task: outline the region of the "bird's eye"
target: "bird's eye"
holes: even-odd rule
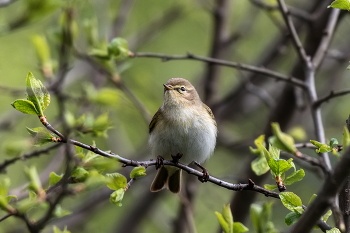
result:
[[[182,91],[186,91],[185,87],[181,87],[180,90]]]

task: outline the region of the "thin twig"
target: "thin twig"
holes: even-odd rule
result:
[[[331,90],[330,94],[324,97],[320,98],[313,103],[314,107],[318,107],[323,103],[328,101],[334,98],[349,94],[350,94],[350,90],[343,90],[339,91],[336,92],[332,91]]]
[[[300,80],[294,77],[290,76],[284,75],[275,71],[262,67],[258,67],[250,65],[234,62],[218,59],[206,57],[199,56],[189,53],[186,55],[170,55],[154,53],[145,53],[139,52],[141,53],[135,53],[131,57],[135,58],[139,57],[143,57],[156,58],[163,60],[161,61],[182,60],[194,60],[203,62],[216,64],[228,67],[254,72],[258,74],[265,75],[274,79],[286,82],[305,89],[306,87],[304,83]]]
[[[285,21],[289,31],[291,34],[292,40],[298,54],[301,60],[305,62],[305,64],[309,63],[310,59],[308,55],[306,53],[303,46],[302,45],[296,30],[294,26],[293,22],[290,16],[290,12],[285,4],[284,0],[278,0],[278,3],[283,17]]]
[[[42,154],[45,154],[52,150],[62,145],[58,143],[54,144],[53,144],[46,148],[33,151],[11,159],[8,159],[4,161],[0,164],[0,173],[1,173],[5,172],[6,168],[10,165],[14,163],[19,160],[25,160],[31,158],[36,157]]]

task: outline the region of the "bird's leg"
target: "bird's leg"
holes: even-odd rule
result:
[[[203,175],[202,177],[198,177],[198,180],[202,182],[207,182],[209,179],[209,174],[208,170],[195,161],[194,160],[194,164],[198,166],[198,167],[202,169]]]
[[[156,164],[155,166],[156,168],[157,171],[162,165],[163,167],[163,162],[164,158],[163,157],[159,155],[158,157],[157,155]]]
[[[173,162],[177,164],[183,155],[184,154],[179,153],[175,155],[171,155],[172,159],[172,163]]]

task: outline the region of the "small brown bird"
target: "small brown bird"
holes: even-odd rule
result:
[[[164,88],[164,101],[162,105],[153,117],[149,126],[149,143],[153,157],[160,156],[167,160],[171,160],[173,155],[181,154],[182,156],[179,162],[187,165],[194,161],[201,163],[208,159],[213,152],[216,144],[217,126],[212,112],[210,108],[202,102],[196,90],[188,80],[181,78],[173,78],[168,80],[166,84],[163,84]],[[151,192],[157,192],[167,187],[172,193],[178,193],[181,188],[181,169],[171,166],[162,166],[159,170],[150,188]]]

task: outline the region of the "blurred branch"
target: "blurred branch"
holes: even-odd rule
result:
[[[1,0],[0,3],[0,8],[3,7],[5,7],[17,1],[18,0]]]
[[[111,30],[110,40],[120,35],[126,22],[132,8],[135,2],[135,0],[123,0],[120,4],[119,10],[116,17],[114,18]]]
[[[318,47],[318,49],[313,57],[312,61],[315,68],[316,69],[319,67],[324,58],[329,47],[329,45],[333,36],[334,31],[337,24],[338,18],[340,14],[340,10],[334,8],[330,11],[332,11],[331,15],[329,17],[326,28],[325,29],[323,35],[323,37]]]
[[[82,53],[81,54],[78,50],[74,51],[76,57],[86,62],[99,72],[103,74],[115,85],[122,91],[125,93],[125,94],[131,101],[139,111],[147,124],[151,121],[151,117],[146,108],[142,103],[133,93],[123,82],[117,74],[113,74],[102,65],[95,60],[90,56]]]
[[[13,96],[17,96],[24,95],[22,94],[26,92],[25,91],[24,89],[12,88],[13,87],[0,86],[0,93],[3,94],[7,92],[8,93]]]
[[[278,0],[278,4],[280,8],[280,10],[287,26],[289,31],[292,38],[293,43],[298,54],[300,59],[304,62],[307,67],[311,67],[309,66],[310,60],[310,58],[306,53],[303,46],[302,45],[296,30],[294,26],[293,22],[290,16],[290,12],[286,5],[285,4],[284,0]]]
[[[304,148],[317,149],[317,147],[313,145],[314,144],[307,142],[309,143],[296,143],[295,146],[297,148]]]
[[[58,144],[53,144],[48,147],[43,149],[39,149],[22,155],[21,156],[6,160],[0,164],[0,173],[4,173],[5,172],[7,167],[12,164],[19,160],[25,160],[31,158],[36,157],[42,154],[45,154],[58,147],[62,145]]]
[[[315,108],[320,106],[321,104],[330,100],[334,98],[349,94],[350,94],[350,90],[343,90],[341,91],[336,91],[338,92],[331,91],[330,94],[324,97],[320,98],[313,103],[313,104]]]
[[[287,6],[287,8],[292,16],[299,18],[308,22],[311,22],[313,19],[312,15],[306,11],[291,6]],[[266,3],[260,0],[250,0],[251,3],[265,10],[270,11],[275,11],[279,9],[278,5],[274,5]]]
[[[154,53],[145,53],[139,52],[141,53],[134,53],[131,57],[135,58],[140,57],[158,58],[165,62],[165,61],[178,60],[194,60],[208,63],[212,63],[228,67],[236,68],[237,69],[249,71],[264,75],[273,78],[277,80],[283,81],[302,88],[306,87],[304,83],[300,80],[294,77],[284,75],[272,70],[262,67],[258,67],[250,65],[234,62],[212,58],[199,56],[189,53],[186,55],[170,55]]]
[[[317,196],[311,203],[306,210],[301,216],[299,220],[294,225],[290,233],[310,232],[316,223],[324,213],[332,204],[336,195],[343,185],[347,177],[350,173],[349,166],[350,168],[350,151],[349,148],[341,158],[325,181]]]

